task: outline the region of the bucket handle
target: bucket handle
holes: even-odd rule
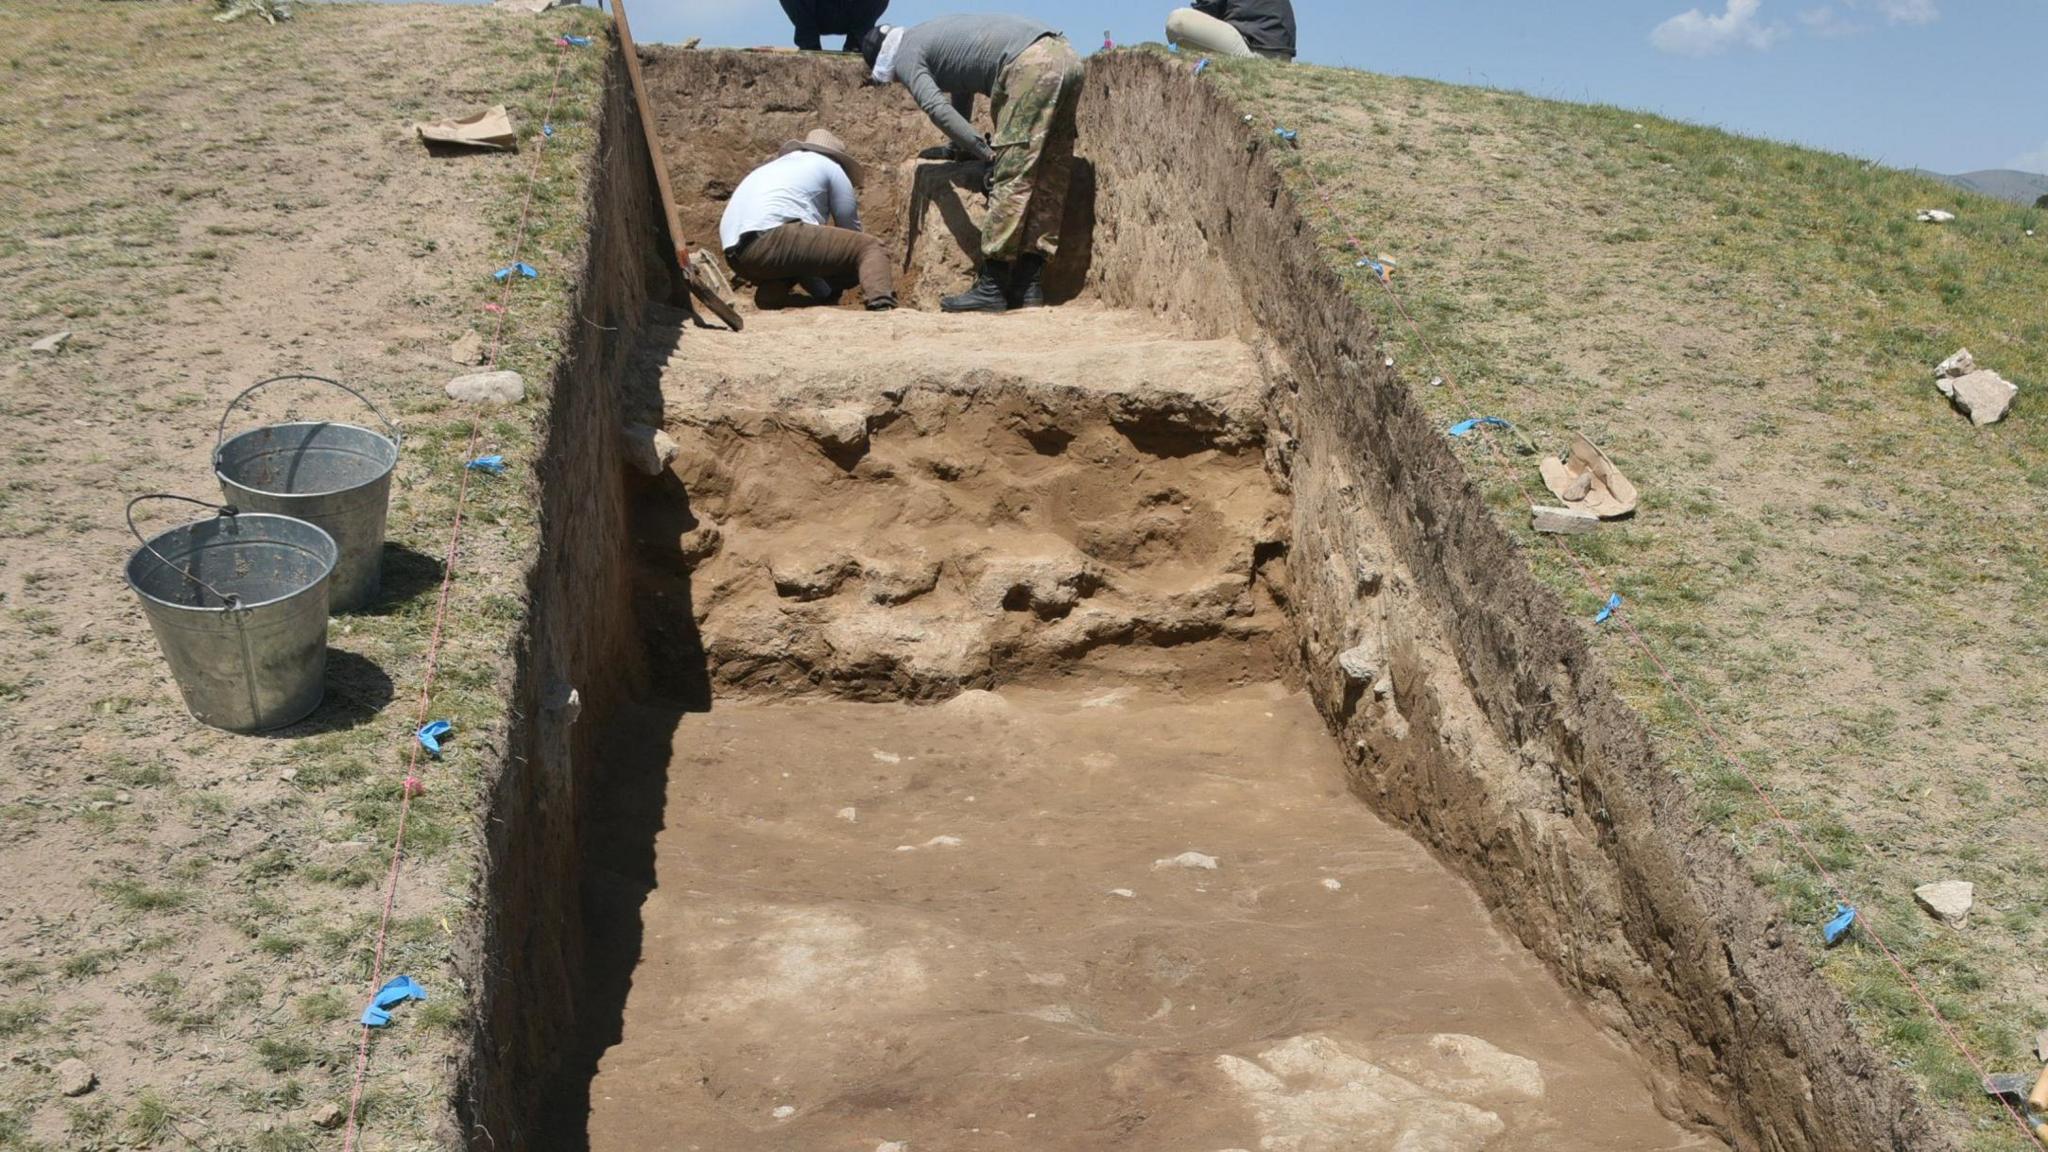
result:
[[[402,447],[402,435],[398,427],[381,410],[359,391],[330,378],[307,374],[287,374],[264,380],[250,386],[231,401],[222,415],[217,429],[215,462],[218,466],[220,450],[224,443],[226,424],[238,405],[255,392],[272,384],[287,381],[311,381],[328,385],[348,393],[365,406],[384,426],[391,434],[394,448]]]
[[[136,505],[146,500],[171,500],[183,502],[214,510],[219,518],[232,518],[239,515],[240,510],[234,505],[219,505],[193,498],[167,493],[150,493],[133,498],[128,503],[124,514],[129,529],[144,549],[173,571],[177,571],[188,580],[214,595],[229,610],[239,610],[241,606],[238,595],[221,592],[189,571],[181,569],[161,553],[141,534],[134,521],[133,512]]]

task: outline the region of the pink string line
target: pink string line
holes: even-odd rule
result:
[[[370,986],[373,991],[381,986],[389,929],[399,883],[406,827],[413,799],[423,788],[417,776],[421,746],[416,734],[425,723],[442,647],[450,595],[456,572],[471,471],[466,465],[461,471],[435,616],[413,728],[408,738],[409,754],[379,924],[377,928]],[[369,1060],[372,1027],[361,1026],[342,1151],[353,1152]],[[534,151],[512,251],[512,260],[519,260],[528,231],[530,207],[548,137],[545,133],[534,137]],[[499,358],[507,313],[506,302],[518,275],[507,275],[495,311],[497,317],[485,364],[494,368]],[[543,125],[552,123],[567,45],[558,48]],[[474,458],[482,429],[481,417],[472,416],[463,461]]]
[[[1733,767],[1768,810],[1783,835],[1794,844],[1840,904],[1849,904],[1845,889],[1825,865],[1702,708],[1685,689],[1623,608],[1614,613],[1637,649],[1647,658],[1666,687],[1684,704],[1722,758]],[[1868,909],[1858,906],[1858,915],[1867,934],[1953,1046],[1978,1075],[1980,1083],[1989,1080],[1987,1068],[1880,934]],[[1476,414],[1478,410],[1471,407],[1388,276],[1374,276],[1427,357],[1433,372],[1442,379],[1460,412]],[[1363,259],[1368,255],[1362,243],[1343,221],[1343,217],[1304,157],[1299,168],[1354,252]],[[1532,507],[1536,503],[1519,470],[1514,467],[1490,426],[1480,425],[1481,434],[1505,475]],[[1591,592],[1604,603],[1607,592],[1583,559],[1556,536],[1544,536],[1580,575]],[[1996,1098],[2031,1145],[2035,1138],[2023,1114],[2001,1095]]]

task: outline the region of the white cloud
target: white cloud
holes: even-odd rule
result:
[[[2017,157],[2009,164],[2011,168],[2048,175],[2048,143],[2044,143],[2040,148]]]
[[[1876,0],[1872,6],[1891,24],[1929,24],[1939,19],[1940,13],[1937,0]]]
[[[1763,23],[1759,18],[1760,0],[1726,0],[1725,10],[1719,15],[1709,15],[1696,8],[1667,19],[1652,31],[1650,40],[1657,49],[1669,53],[1702,57],[1721,53],[1734,48],[1767,49],[1785,34],[1781,25]],[[1914,0],[1885,0],[1889,3],[1910,3]]]
[[[1862,26],[1853,22],[1831,5],[1804,11],[1800,14],[1800,21],[1812,34],[1826,38],[1840,38],[1855,35],[1865,30]]]

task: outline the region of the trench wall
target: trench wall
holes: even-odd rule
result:
[[[516,644],[509,730],[489,790],[480,837],[478,916],[459,963],[474,1005],[473,1032],[460,1062],[450,1145],[499,1152],[532,1148],[540,1092],[576,1039],[574,1009],[582,956],[578,819],[583,794],[602,783],[589,747],[608,710],[642,679],[628,574],[627,470],[620,454],[622,391],[615,385],[640,339],[646,303],[668,291],[669,270],[659,259],[664,231],[644,137],[615,40],[608,57],[605,97],[595,116],[598,144],[584,204],[590,227],[558,346],[564,349],[545,394],[533,498],[539,509],[539,543],[526,568],[527,621]]]
[[[1081,154],[1093,158],[1099,177],[1093,277],[1104,300],[1209,330],[1236,330],[1266,351],[1275,467],[1294,492],[1292,549],[1263,572],[1295,617],[1305,679],[1348,752],[1356,792],[1414,832],[1468,877],[1501,921],[1653,1062],[1666,1108],[1717,1128],[1742,1149],[1944,1148],[1909,1083],[1856,1038],[1841,1000],[1814,971],[1798,925],[1780,925],[1719,832],[1700,821],[1683,783],[1657,761],[1641,721],[1620,699],[1563,602],[1538,583],[1418,400],[1378,355],[1376,325],[1351,299],[1282,179],[1270,136],[1217,91],[1162,58],[1126,52],[1092,61],[1082,108]],[[1336,656],[1351,649],[1373,666],[1364,683],[1340,671]]]

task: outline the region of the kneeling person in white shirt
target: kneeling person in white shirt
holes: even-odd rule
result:
[[[858,284],[868,311],[881,311],[896,307],[892,267],[879,240],[861,231],[855,189],[863,170],[836,135],[821,129],[784,145],[778,158],[754,170],[735,189],[721,220],[720,239],[728,265],[737,276],[756,284],[756,305],[771,310],[787,306],[796,285],[821,302],[834,303],[845,290]]]

